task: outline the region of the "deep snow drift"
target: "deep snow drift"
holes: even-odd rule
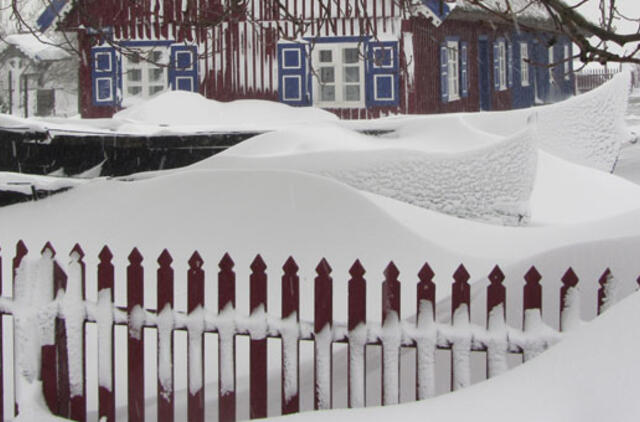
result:
[[[530,131],[521,132],[505,140],[496,140],[488,146],[477,146],[471,150],[454,153],[429,153],[429,141],[425,139],[421,144],[413,141],[379,139],[333,126],[314,128],[313,132],[305,128],[274,132],[252,138],[215,156],[189,167],[191,169],[272,169],[301,171],[329,177],[360,190],[378,194],[422,207],[462,218],[476,219],[512,225],[524,224],[529,220],[529,201],[536,173],[537,150]],[[476,131],[468,130],[469,134],[480,140],[491,137]],[[460,135],[451,133],[456,127],[450,125],[449,134],[453,137]],[[437,142],[447,135],[433,136]]]

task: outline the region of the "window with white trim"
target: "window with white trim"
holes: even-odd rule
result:
[[[167,70],[168,60],[168,52],[159,49],[147,48],[144,49],[140,48],[130,53],[126,52],[122,57],[123,89],[123,98],[125,102],[134,101],[140,99],[147,99],[161,92],[168,90],[168,74]]]
[[[326,44],[322,43],[315,46],[313,50],[312,58],[314,89],[313,95],[314,103],[320,106],[342,108],[361,107],[365,105],[365,70],[363,54],[360,45],[356,43],[346,43]]]
[[[460,99],[460,88],[459,71],[460,67],[459,50],[459,41],[447,41],[448,59],[448,71],[447,75],[448,83],[448,93],[449,101],[457,100]]]
[[[498,41],[498,55],[499,77],[499,90],[507,90],[507,65],[506,46],[505,41]]]
[[[569,44],[565,44],[564,47],[564,79],[569,81],[570,77],[571,70],[570,63],[571,58],[570,55],[570,48]]]
[[[529,52],[528,43],[522,42],[520,45],[520,64],[521,86],[529,86],[530,82],[529,71]]]

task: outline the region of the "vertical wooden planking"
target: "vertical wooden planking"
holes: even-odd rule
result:
[[[169,252],[165,248],[156,262],[160,265],[157,271],[157,282],[158,342],[157,351],[158,373],[158,385],[157,416],[159,422],[174,422],[174,375],[173,368],[174,350],[173,319],[174,295],[174,271],[171,265],[173,260]]]
[[[69,254],[68,281],[62,304],[62,311],[65,318],[65,328],[66,326],[70,395],[70,419],[83,422],[86,418],[86,389],[85,322],[86,318],[84,307],[86,296],[85,264],[83,260],[85,253],[77,243]]]
[[[454,282],[452,285],[452,298],[451,319],[453,327],[460,328],[469,334],[467,337],[461,337],[453,342],[452,348],[451,381],[451,389],[454,391],[467,387],[471,384],[470,375],[470,361],[471,339],[470,334],[468,329],[470,322],[470,287],[468,283],[470,276],[465,267],[461,264],[455,272],[453,276]]]
[[[559,323],[560,331],[566,331],[577,328],[580,322],[580,295],[578,287],[577,287],[579,279],[571,267],[565,272],[562,278],[562,286],[560,292],[560,319]]]
[[[434,273],[428,263],[425,263],[418,274],[419,279],[416,296],[417,300],[417,310],[416,327],[420,336],[416,339],[416,367],[417,371],[416,378],[416,396],[419,401],[428,398],[435,396],[435,355],[437,344],[437,329],[435,325],[435,308],[436,286],[433,281]]]
[[[281,330],[282,346],[282,414],[298,413],[299,409],[299,329],[298,325],[299,321],[299,278],[297,273],[299,268],[293,258],[290,256],[283,267],[284,273],[282,279],[282,309],[283,329]]]
[[[333,334],[332,330],[333,316],[333,287],[331,275],[332,269],[324,257],[316,268],[317,276],[314,281],[314,378],[315,382],[314,407],[316,410],[332,408],[332,350]]]
[[[506,289],[503,283],[506,277],[499,267],[496,265],[489,275],[489,285],[487,289],[487,329],[490,335],[487,347],[487,377],[490,378],[502,374],[508,370],[507,356],[508,348],[506,318]]]
[[[97,271],[98,301],[98,366],[99,403],[98,408],[99,420],[105,419],[109,422],[115,422],[115,412],[114,383],[115,378],[114,367],[114,335],[113,312],[112,308],[114,300],[114,268],[111,262],[113,256],[108,247],[104,246],[99,255],[100,260]]]
[[[64,319],[56,316],[55,327],[55,336],[57,367],[57,411],[56,415],[70,419],[70,396],[69,373],[69,362],[67,346],[67,332]],[[55,259],[53,264],[54,292],[66,291],[68,278],[66,274],[59,265]],[[55,256],[55,250],[52,255]]]
[[[533,265],[525,276],[525,283],[523,297],[523,330],[526,332],[532,332],[542,325],[542,288],[540,284],[541,275]],[[536,356],[544,350],[540,347],[535,346],[526,348],[523,353],[523,358],[526,361]]]
[[[598,315],[602,314],[612,304],[615,299],[616,298],[612,297],[614,293],[612,289],[613,277],[611,270],[607,268],[600,277],[598,281],[599,285],[598,293],[597,312]]]
[[[52,413],[56,414],[58,410],[57,371],[57,349],[55,341],[55,331],[57,314],[52,324],[53,335],[48,344],[41,344],[41,358],[40,377],[42,381],[43,393],[45,402]],[[42,251],[43,258],[46,255],[49,259],[53,260],[55,256],[55,251],[51,245],[47,243]],[[46,300],[53,300],[57,292],[55,284],[55,280],[52,273],[52,278],[53,286],[47,286],[51,296]],[[44,294],[44,291],[39,293]]]
[[[234,263],[229,255],[225,254],[219,264],[218,283],[218,309],[219,321],[218,325],[219,343],[219,422],[232,422],[236,420],[236,373],[235,332],[234,322],[235,310],[235,274],[233,270]]]
[[[401,330],[400,321],[401,312],[400,305],[400,283],[398,279],[399,271],[393,262],[390,262],[384,272],[385,280],[382,285],[382,405],[396,404],[399,402],[400,364]]]
[[[250,308],[251,318],[260,321],[262,327],[260,331],[252,333],[250,344],[250,418],[254,419],[267,417],[267,327],[266,315],[267,311],[267,277],[265,271],[267,267],[260,255],[258,254],[251,265],[252,273],[250,277]]]
[[[348,399],[350,408],[363,407],[366,405],[366,346],[367,338],[366,315],[366,281],[364,278],[365,270],[360,261],[356,260],[350,270],[351,279],[349,280],[348,291],[348,329],[349,333],[348,366]]]
[[[203,260],[197,251],[192,254],[189,261],[188,280],[188,314],[190,319],[188,329],[188,381],[189,385],[188,408],[188,420],[195,422],[204,422],[204,411],[204,367],[203,363],[204,351],[204,297],[205,289],[204,282],[205,276],[202,268]]]
[[[127,296],[128,326],[128,417],[130,422],[143,422],[145,417],[144,396],[144,320],[145,316],[144,305],[144,298],[143,269],[142,264],[143,258],[138,249],[134,248],[128,257],[129,263],[127,270]]]

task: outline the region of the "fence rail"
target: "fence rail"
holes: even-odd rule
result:
[[[145,397],[144,384],[145,360],[143,328],[157,329],[158,421],[173,421],[175,401],[174,380],[174,331],[187,332],[188,421],[205,421],[204,384],[204,333],[218,333],[218,419],[225,422],[236,420],[236,336],[248,336],[250,340],[250,398],[248,404],[251,418],[267,417],[267,338],[280,338],[282,347],[282,371],[281,413],[288,414],[300,411],[300,341],[314,341],[314,409],[332,409],[332,343],[348,344],[348,407],[366,407],[366,345],[380,345],[382,349],[381,403],[386,405],[400,402],[400,353],[402,347],[416,348],[416,399],[424,399],[435,395],[435,353],[437,349],[452,350],[451,389],[458,390],[471,384],[470,351],[486,352],[488,378],[507,371],[507,354],[522,354],[525,361],[531,359],[560,339],[562,334],[542,322],[542,290],[540,274],[534,266],[524,275],[523,306],[523,331],[506,325],[506,297],[505,276],[497,265],[488,276],[486,328],[470,322],[470,275],[462,264],[454,274],[451,295],[451,323],[438,323],[435,317],[436,286],[433,281],[434,273],[427,263],[421,268],[416,281],[417,313],[415,322],[402,321],[399,271],[392,261],[386,268],[382,285],[382,317],[379,324],[367,320],[367,286],[364,266],[357,260],[348,273],[348,324],[333,322],[333,278],[330,264],[323,259],[315,269],[314,290],[314,318],[312,322],[300,321],[300,283],[298,264],[290,257],[282,267],[281,286],[282,298],[280,315],[267,312],[267,263],[258,255],[250,266],[249,289],[250,315],[236,313],[236,277],[233,260],[227,253],[219,263],[217,277],[218,304],[215,311],[205,300],[205,274],[202,257],[196,252],[189,258],[187,276],[188,312],[175,311],[173,258],[166,249],[157,259],[157,310],[144,309],[143,256],[136,248],[129,254],[126,272],[127,306],[115,306],[113,253],[105,246],[100,253],[97,268],[97,302],[86,300],[84,252],[78,244],[73,248],[65,268],[59,264],[53,246],[47,242],[36,260],[27,264],[28,249],[23,242],[18,242],[12,263],[14,295],[0,298],[0,311],[6,315],[13,315],[16,371],[30,381],[42,379],[45,402],[54,414],[80,421],[85,420],[87,412],[87,380],[85,348],[85,323],[96,323],[98,338],[98,418],[115,421],[115,326],[127,326],[126,352],[128,363],[128,420],[144,421]],[[580,320],[578,278],[570,267],[562,278],[559,327],[561,331],[573,328]],[[610,304],[611,272],[607,269],[599,278],[598,314]]]

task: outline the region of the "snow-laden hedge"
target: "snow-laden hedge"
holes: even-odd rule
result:
[[[386,140],[372,138],[334,127],[318,128],[310,131],[300,129],[269,133],[252,139],[217,156],[196,164],[193,168],[216,168],[287,169],[323,175],[338,180],[363,191],[382,195],[432,210],[463,218],[476,219],[510,225],[525,224],[529,218],[529,201],[536,175],[537,151],[531,131],[523,131],[511,137],[480,148],[456,153],[435,153],[403,145],[401,140]]]

